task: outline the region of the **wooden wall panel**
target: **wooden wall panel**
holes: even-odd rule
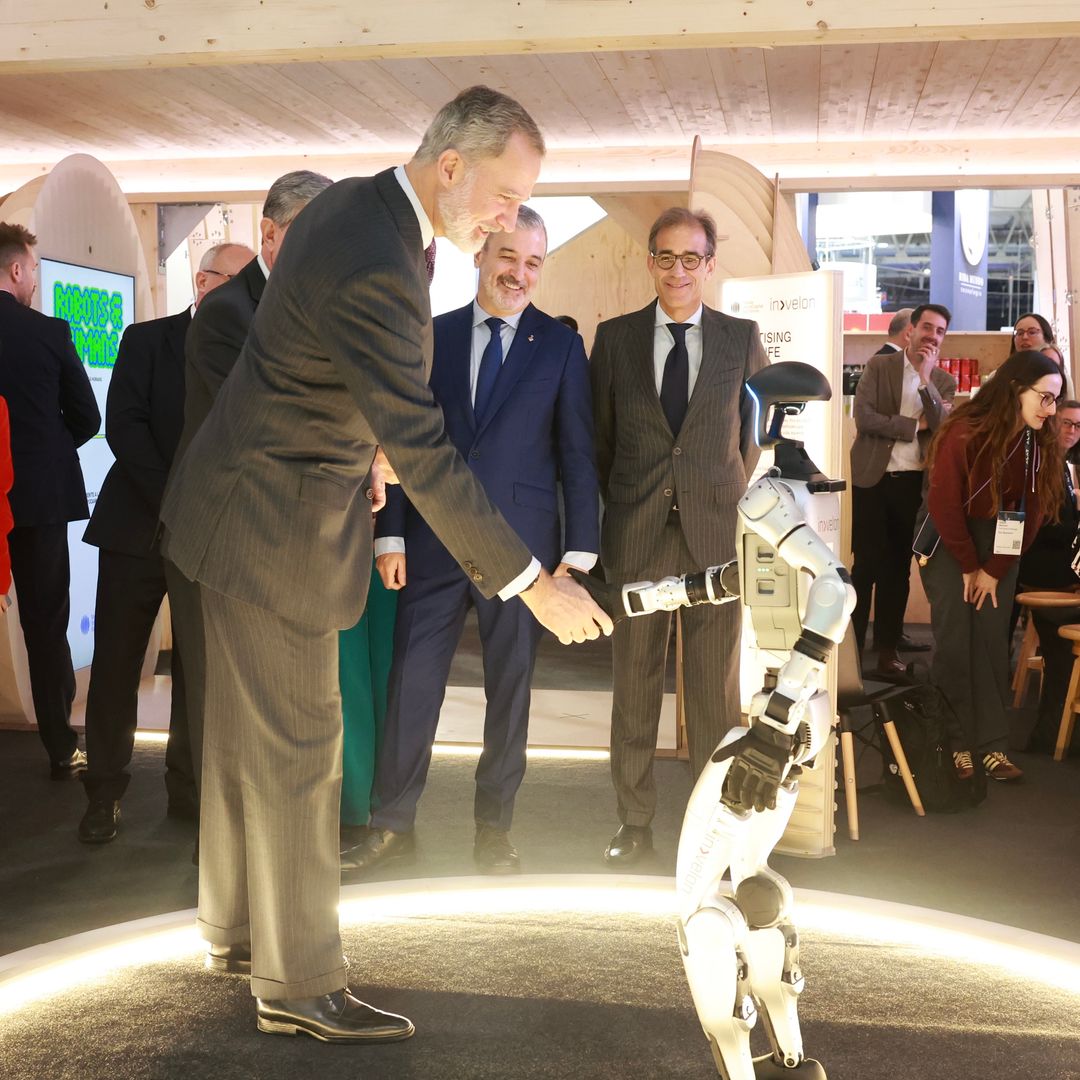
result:
[[[560,247],[546,260],[540,285],[534,299],[536,306],[552,315],[570,314],[577,320],[587,351],[591,349],[597,323],[618,315],[639,309],[656,296],[652,281],[646,270],[646,254],[645,245],[610,218],[605,218]]]

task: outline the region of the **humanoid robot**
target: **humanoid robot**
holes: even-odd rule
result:
[[[699,778],[685,814],[677,858],[678,932],[685,970],[698,1015],[723,1080],[826,1080],[821,1064],[804,1056],[796,1003],[804,983],[799,957],[799,936],[791,920],[792,889],[766,862],[785,830],[795,804],[801,770],[811,767],[831,736],[834,712],[821,683],[829,653],[842,641],[856,597],[846,568],[809,521],[827,529],[839,519],[839,494],[845,481],[824,478],[798,442],[782,437],[784,417],[802,412],[807,402],[832,397],[824,375],[808,365],[784,361],[759,371],[745,384],[758,407],[757,445],[774,449],[774,465],[740,500],[740,560],[682,577],[594,589],[617,619],[704,603],[721,604],[743,598],[751,610],[758,648],[787,656],[781,664],[767,670],[765,687],[751,701],[748,727],[729,730]],[[750,1050],[750,1033],[761,1013],[773,1052],[755,1060]],[[720,879],[730,869],[730,885]]]

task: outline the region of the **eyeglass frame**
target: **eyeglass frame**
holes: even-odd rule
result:
[[[1059,419],[1059,423],[1062,428],[1074,431],[1080,431],[1080,420]]]
[[[650,256],[659,268],[666,271],[674,268],[677,260],[686,271],[691,272],[698,269],[701,263],[713,257],[712,253],[703,255],[695,252],[687,252],[679,254],[671,252],[649,252]],[[692,266],[687,265],[686,258],[696,260]],[[661,260],[670,260],[669,265],[665,265]]]
[[[209,268],[202,271],[201,272],[223,277],[227,280],[231,280],[235,275],[219,271]]]
[[[1049,392],[1038,392],[1034,386],[1026,386],[1023,391],[1032,391],[1039,394],[1041,407],[1048,408],[1052,404],[1056,407],[1061,399],[1061,395],[1056,395]]]

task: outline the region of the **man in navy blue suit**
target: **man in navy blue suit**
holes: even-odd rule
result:
[[[591,570],[599,552],[598,503],[588,366],[581,337],[528,302],[538,284],[548,244],[540,215],[522,206],[514,232],[492,234],[476,257],[479,288],[475,302],[434,320],[434,359],[429,384],[444,412],[447,433],[483,485],[486,493],[532,552],[559,576],[571,566]],[[509,837],[515,795],[524,775],[531,679],[541,628],[521,601],[485,598],[397,487],[376,522],[376,565],[386,587],[400,590],[385,730],[377,762],[371,828],[363,842],[342,856],[343,871],[358,871],[413,852],[416,806],[423,789],[451,663],[469,605],[476,607],[482,645],[487,702],[483,750],[476,773],[474,856],[480,868],[489,873],[517,873],[520,859]],[[556,481],[563,482],[566,541],[561,536]]]

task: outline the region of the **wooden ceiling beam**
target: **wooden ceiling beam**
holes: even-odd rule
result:
[[[1080,159],[1080,135],[1053,138],[942,139],[787,144],[709,141],[705,147],[741,157],[769,177],[779,174],[783,191],[951,189],[965,187],[1079,186],[1080,178],[1073,163]],[[164,158],[160,160],[104,160],[132,202],[240,201],[258,200],[276,177],[296,168],[310,168],[336,179],[352,175],[367,175],[402,162],[409,154],[382,151],[365,154],[288,154],[242,157]],[[689,183],[690,145],[552,150],[547,156],[535,194],[612,194],[674,190]],[[54,161],[15,164],[0,161],[0,195],[48,172]]]
[[[1080,7],[1071,0],[1045,0],[1020,5],[1011,0],[902,0],[888,4],[849,0],[535,0],[496,5],[484,0],[412,0],[408,3],[350,4],[308,0],[124,0],[90,4],[83,0],[4,0],[0,5],[0,73],[360,59],[733,47],[1069,37],[1080,35]]]

